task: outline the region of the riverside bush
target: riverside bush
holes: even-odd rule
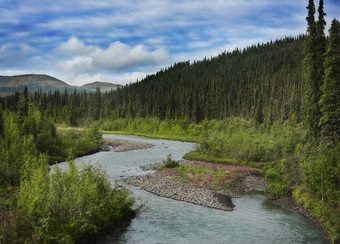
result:
[[[72,160],[68,165],[68,169],[63,171],[55,165],[49,174],[46,157],[41,157],[35,165],[35,170],[31,171],[31,175],[23,180],[18,198],[18,210],[30,219],[30,223],[32,231],[32,242],[59,242],[66,243],[83,241],[95,235],[103,233],[110,227],[127,216],[133,213],[132,206],[135,202],[126,188],[112,187],[110,182],[104,172],[98,168],[91,165],[83,165],[82,168],[77,168]]]
[[[267,183],[267,185],[265,189],[266,193],[268,193],[271,198],[276,199],[281,198],[279,197],[290,196],[291,194],[291,190],[288,186],[285,177],[284,165],[282,163],[278,163],[276,164],[271,164],[264,167],[263,166],[262,172],[265,176],[265,180]]]
[[[217,157],[232,158],[242,161],[248,161],[259,162],[280,160],[283,156],[294,152],[297,145],[302,139],[302,135],[299,127],[295,126],[289,122],[282,124],[278,122],[272,126],[258,125],[254,121],[249,121],[239,118],[232,118],[221,121],[211,121],[205,124],[205,132],[200,140],[200,144],[196,150],[202,154],[206,154],[213,155]]]
[[[163,168],[174,168],[179,166],[179,163],[171,158],[171,154],[167,155],[167,160],[163,162]]]
[[[68,128],[64,129],[60,128],[57,131],[57,141],[55,146],[53,150],[49,152],[50,160],[50,164],[54,164],[56,161],[59,162],[65,160],[70,157],[77,157],[93,153],[99,151],[99,141],[101,138],[101,134],[99,132],[97,127],[94,126],[88,129],[76,129]]]

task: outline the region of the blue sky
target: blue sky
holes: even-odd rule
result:
[[[31,73],[51,75],[73,85],[81,85],[99,80],[119,84],[124,84],[133,82],[176,62],[200,60],[206,57],[214,56],[224,51],[232,51],[237,47],[241,48],[251,45],[281,38],[287,36],[295,36],[306,31],[307,0],[171,0],[15,0],[0,0],[0,75],[14,75]],[[326,13],[327,31],[333,18],[340,20],[340,0],[324,0],[324,9]],[[319,1],[315,1],[316,9]]]

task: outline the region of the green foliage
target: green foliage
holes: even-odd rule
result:
[[[325,68],[324,82],[321,88],[322,92],[322,95],[319,103],[321,107],[322,116],[320,120],[320,124],[322,131],[322,136],[324,141],[329,143],[338,141],[340,136],[340,89],[339,91],[340,83],[340,72],[338,71],[340,66],[340,23],[334,19],[331,26],[330,30],[329,43],[327,51],[325,54],[324,70]]]
[[[340,154],[340,143],[337,143],[335,147],[330,147],[324,144],[320,144],[317,148],[314,147],[306,149],[303,160],[302,169],[305,183],[312,194],[322,201],[328,202],[331,205],[337,206],[340,202],[340,160],[339,162]]]
[[[3,135],[0,139],[0,184],[7,183],[14,185],[18,185],[20,181],[20,172],[21,168],[24,163],[26,158],[37,155],[37,152],[35,148],[34,137],[31,135],[21,135],[20,128],[18,120],[18,116],[12,113],[4,113],[4,130]]]
[[[51,164],[65,160],[68,158],[74,159],[73,158],[96,152],[99,150],[99,142],[101,138],[101,134],[96,126],[94,126],[88,129],[66,128],[58,128],[56,137],[56,141],[55,145],[53,149],[49,151],[50,160],[50,164]]]
[[[277,199],[283,197],[292,195],[291,194],[291,189],[288,187],[287,182],[284,165],[281,163],[276,163],[278,164],[273,164],[263,167],[262,172],[265,176],[265,180],[267,183],[267,187],[266,185],[265,192],[273,199]]]
[[[258,126],[254,122],[236,118],[231,119],[218,122],[211,121],[205,125],[206,130],[204,135],[201,139],[197,151],[204,155],[205,154],[212,155],[223,158],[232,158],[241,161],[263,162],[279,160],[285,155],[294,152],[296,145],[301,139],[301,133],[300,128],[288,121],[283,124],[278,122],[271,126],[266,127],[265,125]]]
[[[198,136],[201,134],[200,126],[195,124],[191,124],[189,120],[162,120],[158,118],[154,117],[149,117],[147,118],[121,119],[100,121],[100,128],[107,133],[115,132],[122,133],[127,133],[136,135],[151,136],[149,137],[172,139],[176,140],[189,141],[197,141]]]
[[[37,242],[57,242],[66,243],[83,241],[94,235],[100,234],[128,215],[133,213],[132,206],[134,202],[126,188],[112,187],[110,182],[105,174],[99,169],[90,165],[85,165],[80,169],[75,166],[74,162],[69,162],[68,169],[64,171],[60,170],[57,166],[53,167],[52,172],[48,174],[48,170],[46,158],[40,158],[45,164],[37,162],[38,166],[32,173],[31,176],[23,180],[18,198],[18,206],[20,211],[31,220],[31,227],[33,231],[32,241]]]
[[[320,136],[320,129],[319,124],[321,116],[319,102],[321,95],[320,88],[323,82],[324,69],[323,65],[326,46],[326,41],[324,33],[324,28],[326,23],[324,20],[323,1],[320,1],[318,12],[319,14],[318,22],[316,22],[314,17],[315,11],[314,0],[309,0],[307,21],[308,25],[307,32],[307,37],[305,45],[305,57],[304,61],[306,70],[305,77],[304,105],[306,126],[310,137],[315,139]]]
[[[171,154],[170,154],[168,155],[167,156],[167,160],[165,161],[163,161],[163,168],[174,168],[179,166],[179,163],[171,158]]]

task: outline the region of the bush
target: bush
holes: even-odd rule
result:
[[[68,165],[68,170],[62,171],[57,166],[53,167],[52,173],[48,173],[48,169],[46,159],[40,159],[46,162],[41,162],[36,166],[36,170],[32,171],[31,176],[22,181],[20,193],[18,197],[18,207],[21,212],[31,220],[32,236],[33,242],[76,242],[83,241],[93,236],[104,232],[125,217],[133,213],[132,206],[134,202],[126,188],[112,187],[110,182],[105,174],[98,168],[91,165],[85,165],[79,170],[71,160]]]
[[[165,168],[174,168],[179,166],[179,163],[176,161],[171,159],[171,154],[167,155],[167,160],[165,161],[163,161],[164,166],[162,167]]]
[[[287,180],[285,178],[285,168],[283,164],[281,163],[276,163],[278,164],[273,164],[263,167],[262,172],[265,176],[265,180],[267,183],[267,187],[266,185],[265,192],[273,199],[277,199],[281,197],[290,196],[291,194],[291,190],[288,186],[287,184]]]
[[[305,183],[312,194],[323,201],[330,203],[335,206],[339,205],[340,199],[340,159],[340,143],[337,143],[335,146],[331,147],[329,145],[321,144],[317,147],[312,147],[308,149],[305,149],[302,167],[304,179]]]

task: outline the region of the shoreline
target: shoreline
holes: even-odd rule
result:
[[[324,225],[317,220],[311,213],[307,211],[304,207],[297,203],[293,197],[284,197],[271,201],[275,204],[278,205],[287,210],[298,214],[300,215],[317,226],[319,229],[323,231],[325,240],[329,242],[331,242],[327,233],[327,231]]]

